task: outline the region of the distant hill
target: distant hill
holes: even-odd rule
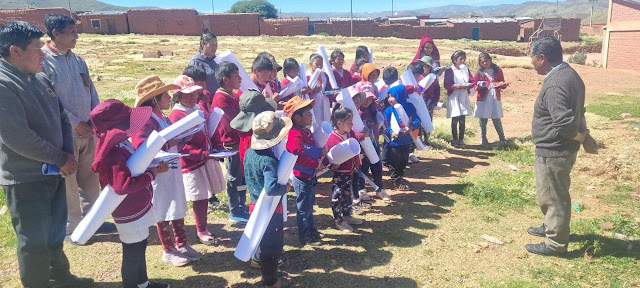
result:
[[[28,7],[31,8],[44,8],[59,7],[69,9],[69,0],[0,0],[0,9],[23,9]],[[71,0],[71,9],[74,11],[125,11],[131,8],[128,7],[117,6],[94,0]]]
[[[461,17],[473,15],[482,17],[499,16],[532,17],[551,17],[558,16],[568,18],[579,18],[583,19],[583,23],[588,23],[590,12],[590,2],[587,0],[567,0],[559,3],[558,8],[558,13],[556,13],[556,3],[551,2],[533,1],[524,2],[520,4],[506,4],[476,7],[467,5],[450,5],[438,7],[398,11],[394,11],[394,14],[406,16],[411,15],[423,15],[427,14],[434,18]],[[306,13],[283,13],[282,17],[308,17],[312,20],[323,20],[332,17],[349,17],[349,12],[328,12]],[[605,23],[607,14],[608,4],[608,0],[596,0],[594,7],[594,23]],[[391,15],[391,11],[381,11],[383,12],[363,13],[354,13],[354,17],[358,17],[383,18]]]

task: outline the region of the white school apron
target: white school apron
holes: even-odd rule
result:
[[[467,89],[454,89],[453,93],[448,96],[447,103],[447,118],[471,115],[471,107],[469,98],[470,94]],[[470,76],[469,74],[469,70],[463,65],[460,66],[461,69],[456,68],[452,64],[451,68],[454,74],[454,84],[462,84],[469,83]]]
[[[491,119],[498,119],[503,118],[503,111],[501,101],[497,99],[497,94],[496,89],[491,82],[493,81],[493,77],[487,73],[485,73],[489,80],[489,89],[484,101],[477,101],[474,112],[474,117],[478,118]]]

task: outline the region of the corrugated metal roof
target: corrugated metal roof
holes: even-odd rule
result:
[[[125,11],[92,11],[90,12],[86,12],[80,13],[77,15],[81,16],[86,15],[88,16],[93,15],[120,15],[127,14],[127,12]]]
[[[402,21],[413,20],[417,20],[419,19],[415,16],[408,16],[404,17],[389,17],[388,20],[392,22],[393,21]]]
[[[514,22],[518,22],[516,19],[512,18],[451,18],[453,19],[449,19],[446,21],[453,23],[497,23]]]
[[[336,17],[334,18],[329,18],[330,21],[349,21],[352,19],[348,17]],[[367,18],[361,17],[359,18],[355,17],[354,16],[353,21],[368,21],[372,20],[371,18]]]

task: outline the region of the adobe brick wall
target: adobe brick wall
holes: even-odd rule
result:
[[[580,41],[579,36],[581,24],[580,25],[581,19],[577,18],[571,18],[567,19],[562,19],[561,28],[559,32],[562,41]],[[523,41],[529,41],[529,37],[536,31],[542,22],[542,19],[535,19],[529,22],[521,24],[520,38]],[[544,31],[539,34],[542,35],[554,35],[553,31]]]
[[[308,29],[309,21],[309,17],[303,17],[301,18],[292,18],[270,19],[260,19],[260,34],[263,35],[283,36],[304,35],[308,35],[309,33]]]
[[[640,72],[640,61],[636,61],[634,55],[637,55],[637,51],[638,39],[640,39],[640,31],[610,31],[609,49],[607,56],[607,68],[628,69]]]
[[[627,1],[613,0],[611,9],[611,22],[625,22],[640,21],[640,4]]]
[[[256,36],[260,35],[259,13],[229,13],[227,14],[206,14],[198,15],[198,21],[201,28],[199,30],[200,32],[206,29],[219,36]]]
[[[47,14],[64,14],[69,15],[69,10],[62,8],[37,8],[33,9],[18,9],[0,10],[0,24],[4,24],[14,20],[18,20],[25,21],[37,26],[41,29],[45,30],[44,23],[44,19]],[[74,15],[74,19],[76,18]]]
[[[484,40],[502,40],[517,41],[520,33],[520,24],[517,22],[501,22],[497,23],[453,23],[454,31],[454,39],[463,38],[472,39],[472,32],[474,27],[479,27],[479,39]]]
[[[79,33],[109,34],[129,34],[129,26],[127,16],[127,14],[121,14],[99,15],[80,15],[81,23],[78,27]],[[92,20],[100,20],[100,28],[93,27]],[[109,22],[114,23],[113,29],[111,32],[109,29]]]
[[[196,10],[192,9],[133,9],[128,11],[129,29],[131,33],[146,34],[169,35],[200,35],[202,31],[202,27],[201,23],[198,19]]]

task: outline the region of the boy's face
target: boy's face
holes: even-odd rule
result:
[[[352,97],[352,99],[354,103],[356,108],[359,109],[361,106],[363,101],[362,100],[362,95],[361,93],[357,93],[356,95]]]
[[[312,125],[313,118],[311,109],[309,108],[304,108],[304,110],[301,115],[295,115],[294,118],[294,123],[299,126],[303,126],[304,127]]]
[[[363,108],[367,108],[371,105],[373,101],[373,97],[367,97],[365,100],[363,105],[362,106]]]
[[[206,81],[194,81],[195,85],[202,87],[204,89],[206,89]]]
[[[388,102],[391,106],[395,106],[393,105],[397,104],[397,102],[395,98],[392,94],[389,93],[388,96]]]
[[[333,64],[334,68],[338,70],[343,69],[344,62],[344,58],[343,56],[339,56],[334,60]]]
[[[270,81],[271,75],[273,71],[271,70],[266,70],[258,71],[257,69],[253,69],[253,71],[252,71],[255,76],[256,81],[260,84],[263,84],[269,81]]]
[[[422,66],[424,71],[423,75],[427,76],[426,75],[430,74],[432,69],[431,66],[427,65],[426,63],[420,62]]]
[[[158,102],[157,104],[159,109],[164,110],[166,110],[170,108],[171,98],[171,96],[169,96],[168,92],[164,92],[166,93],[163,93],[161,98]]]
[[[231,77],[226,81],[224,82],[228,82],[231,89],[236,90],[240,89],[242,79],[239,75],[239,71],[234,71],[231,73]],[[225,79],[227,78],[225,77],[224,77]]]
[[[312,72],[313,71],[315,71],[317,69],[322,69],[323,67],[323,60],[320,58],[315,58],[310,64]]]
[[[380,74],[378,70],[375,70],[369,74],[367,80],[372,83],[378,82],[377,81],[379,77],[379,73]]]

